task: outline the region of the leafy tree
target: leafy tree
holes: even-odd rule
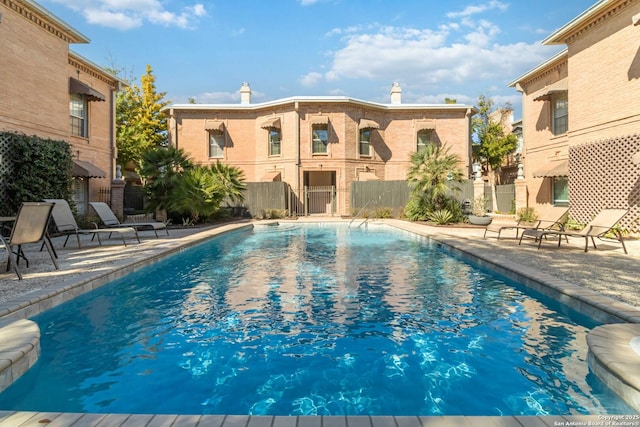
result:
[[[425,219],[431,212],[444,209],[455,210],[454,214],[459,214],[459,204],[453,195],[460,191],[463,174],[458,168],[460,161],[457,155],[449,153],[449,147],[443,147],[434,144],[430,144],[411,155],[411,164],[408,175],[409,186],[412,190],[406,210],[409,219]]]
[[[489,181],[492,190],[493,210],[497,209],[496,187],[500,182],[500,175],[501,167],[508,154],[514,152],[518,144],[517,136],[506,129],[504,124],[511,114],[512,110],[511,106],[507,104],[503,107],[495,109],[494,101],[484,95],[480,95],[478,99],[478,114],[475,115],[472,121],[472,125],[475,142],[473,146],[473,152],[476,160],[482,163],[488,172]]]
[[[165,146],[168,144],[167,137],[167,118],[164,112],[161,112],[162,108],[170,104],[170,101],[162,101],[167,92],[157,93],[155,83],[155,76],[153,75],[151,66],[147,64],[146,73],[141,77],[142,95],[142,109],[139,116],[143,133],[143,140],[148,142],[153,146]]]
[[[125,167],[131,164],[139,168],[142,154],[150,148],[167,145],[167,119],[161,109],[171,102],[162,100],[166,93],[156,91],[155,80],[151,66],[147,65],[146,73],[141,77],[141,86],[132,83],[119,92],[116,98],[116,142],[118,150],[118,162]]]

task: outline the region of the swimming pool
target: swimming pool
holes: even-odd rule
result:
[[[587,371],[585,335],[595,322],[541,297],[528,295],[525,288],[457,259],[413,235],[383,227],[349,228],[345,225],[268,226],[261,230],[228,233],[35,317],[42,331],[42,359],[26,374],[0,396],[0,409],[81,412],[316,415],[343,414],[393,415],[468,415],[633,413]]]

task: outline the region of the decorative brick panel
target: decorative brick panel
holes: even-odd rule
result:
[[[629,214],[625,216],[619,225],[633,233],[640,233],[640,224],[638,220],[640,216],[640,165],[633,164],[631,156],[640,151],[640,134],[634,134],[629,136],[607,139],[587,144],[569,147],[569,192],[571,217],[582,223],[588,223],[601,209],[614,208],[629,209]]]

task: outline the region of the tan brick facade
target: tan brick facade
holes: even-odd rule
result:
[[[0,12],[2,16],[0,23],[0,101],[0,130],[14,132],[67,141],[71,145],[74,158],[91,163],[106,173],[104,178],[94,178],[78,183],[88,191],[85,202],[96,200],[99,187],[110,187],[115,171],[114,94],[122,82],[91,62],[69,50],[69,45],[73,43],[88,43],[88,39],[35,3],[18,0],[0,0]],[[72,136],[70,121],[70,78],[74,78],[103,95],[106,100],[87,102],[87,137]]]
[[[594,160],[604,172],[609,167],[613,173],[598,173],[597,175],[636,182],[640,172],[620,174],[613,172],[621,169],[620,163],[629,164],[632,159],[620,158],[618,162],[589,159],[588,163],[578,164],[580,156],[570,156],[570,151],[583,145],[596,144],[607,139],[609,149],[615,150],[615,141],[625,141],[625,149],[619,152],[627,155],[630,150],[627,136],[635,134],[640,130],[640,53],[640,27],[637,23],[640,12],[640,0],[611,0],[600,2],[548,37],[543,43],[566,45],[566,49],[533,70],[518,78],[510,84],[522,92],[523,135],[524,145],[524,167],[530,206],[553,203],[553,177],[533,177],[556,165],[570,160],[568,180],[570,214],[584,223],[602,208],[628,208],[633,211],[637,207],[629,205],[627,193],[612,197],[603,195],[601,199],[577,200],[581,195],[594,193],[585,190],[582,186],[594,186],[608,188],[612,191],[629,188],[626,182],[592,183],[588,177],[578,176],[581,170],[593,170]],[[568,100],[568,123],[566,132],[554,133],[554,102],[563,96]],[[637,232],[638,225],[627,219],[625,225]],[[588,213],[585,209],[585,203],[592,207]]]
[[[426,105],[393,103],[389,104],[377,104],[344,97],[293,97],[260,104],[249,103],[216,105],[181,104],[168,106],[170,142],[183,150],[199,164],[209,164],[219,159],[209,157],[209,134],[206,121],[221,121],[224,125],[224,146],[222,162],[242,168],[248,183],[272,179],[274,173],[280,172],[280,179],[288,183],[299,196],[304,186],[333,185],[340,189],[348,190],[352,181],[376,177],[381,180],[404,180],[410,164],[409,157],[417,148],[417,130],[421,125],[433,128],[432,140],[448,147],[461,159],[460,169],[470,175],[470,118],[475,111],[472,107],[458,104]],[[312,123],[323,119],[327,122],[328,143],[326,153],[312,153]],[[269,156],[269,131],[261,126],[274,117],[279,119],[282,138],[280,155]],[[364,119],[375,121],[379,128],[371,131],[371,153],[368,157],[359,154],[360,122]],[[345,190],[343,199],[338,201],[338,214],[349,214],[348,194]]]

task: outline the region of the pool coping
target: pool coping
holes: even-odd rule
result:
[[[597,345],[589,346],[588,362],[597,376],[640,413],[640,368],[628,370],[629,365],[640,367],[640,357],[618,333],[610,333],[617,323],[624,322],[633,336],[640,336],[640,310],[627,304],[522,265],[505,260],[495,261],[486,252],[476,248],[467,239],[444,234],[441,229],[429,230],[424,225],[398,220],[375,220],[370,223],[386,224],[427,238],[428,242],[478,265],[496,272],[519,282],[605,324],[593,329],[614,341],[604,343],[596,336]],[[176,239],[173,244],[151,256],[78,280],[65,281],[0,305],[0,375],[0,392],[6,388],[36,362],[40,352],[38,327],[29,318],[125,275],[221,234],[255,226],[244,221],[207,229],[195,234]],[[362,419],[368,419],[371,426],[423,425],[427,422],[432,425],[477,425],[469,421],[478,418],[493,424],[493,418],[503,420],[495,425],[513,425],[503,423],[509,418],[521,425],[564,425],[568,422],[600,422],[607,416],[504,417],[323,417],[201,416],[106,414],[115,418],[109,420],[109,425],[153,425],[162,418],[162,425],[217,425],[227,427],[260,427],[267,424],[271,427],[288,425],[295,419],[294,427],[307,418],[319,420],[318,426],[341,425],[342,420],[351,427],[355,424],[365,424]],[[34,412],[0,411],[0,426],[10,419],[13,427],[18,418],[32,421],[36,418],[61,422],[71,415],[64,413],[46,414]],[[96,425],[105,421],[105,414],[77,414],[73,426]],[[277,225],[278,221],[260,221],[261,225]],[[298,222],[327,222],[326,218],[321,220],[302,220]],[[627,420],[638,423],[632,425],[640,426],[640,418]],[[304,421],[311,427],[316,421]],[[90,419],[97,424],[83,424]],[[348,223],[348,219],[331,219]],[[618,349],[614,354],[609,350],[614,347]],[[8,349],[5,345],[8,341],[12,343]]]

